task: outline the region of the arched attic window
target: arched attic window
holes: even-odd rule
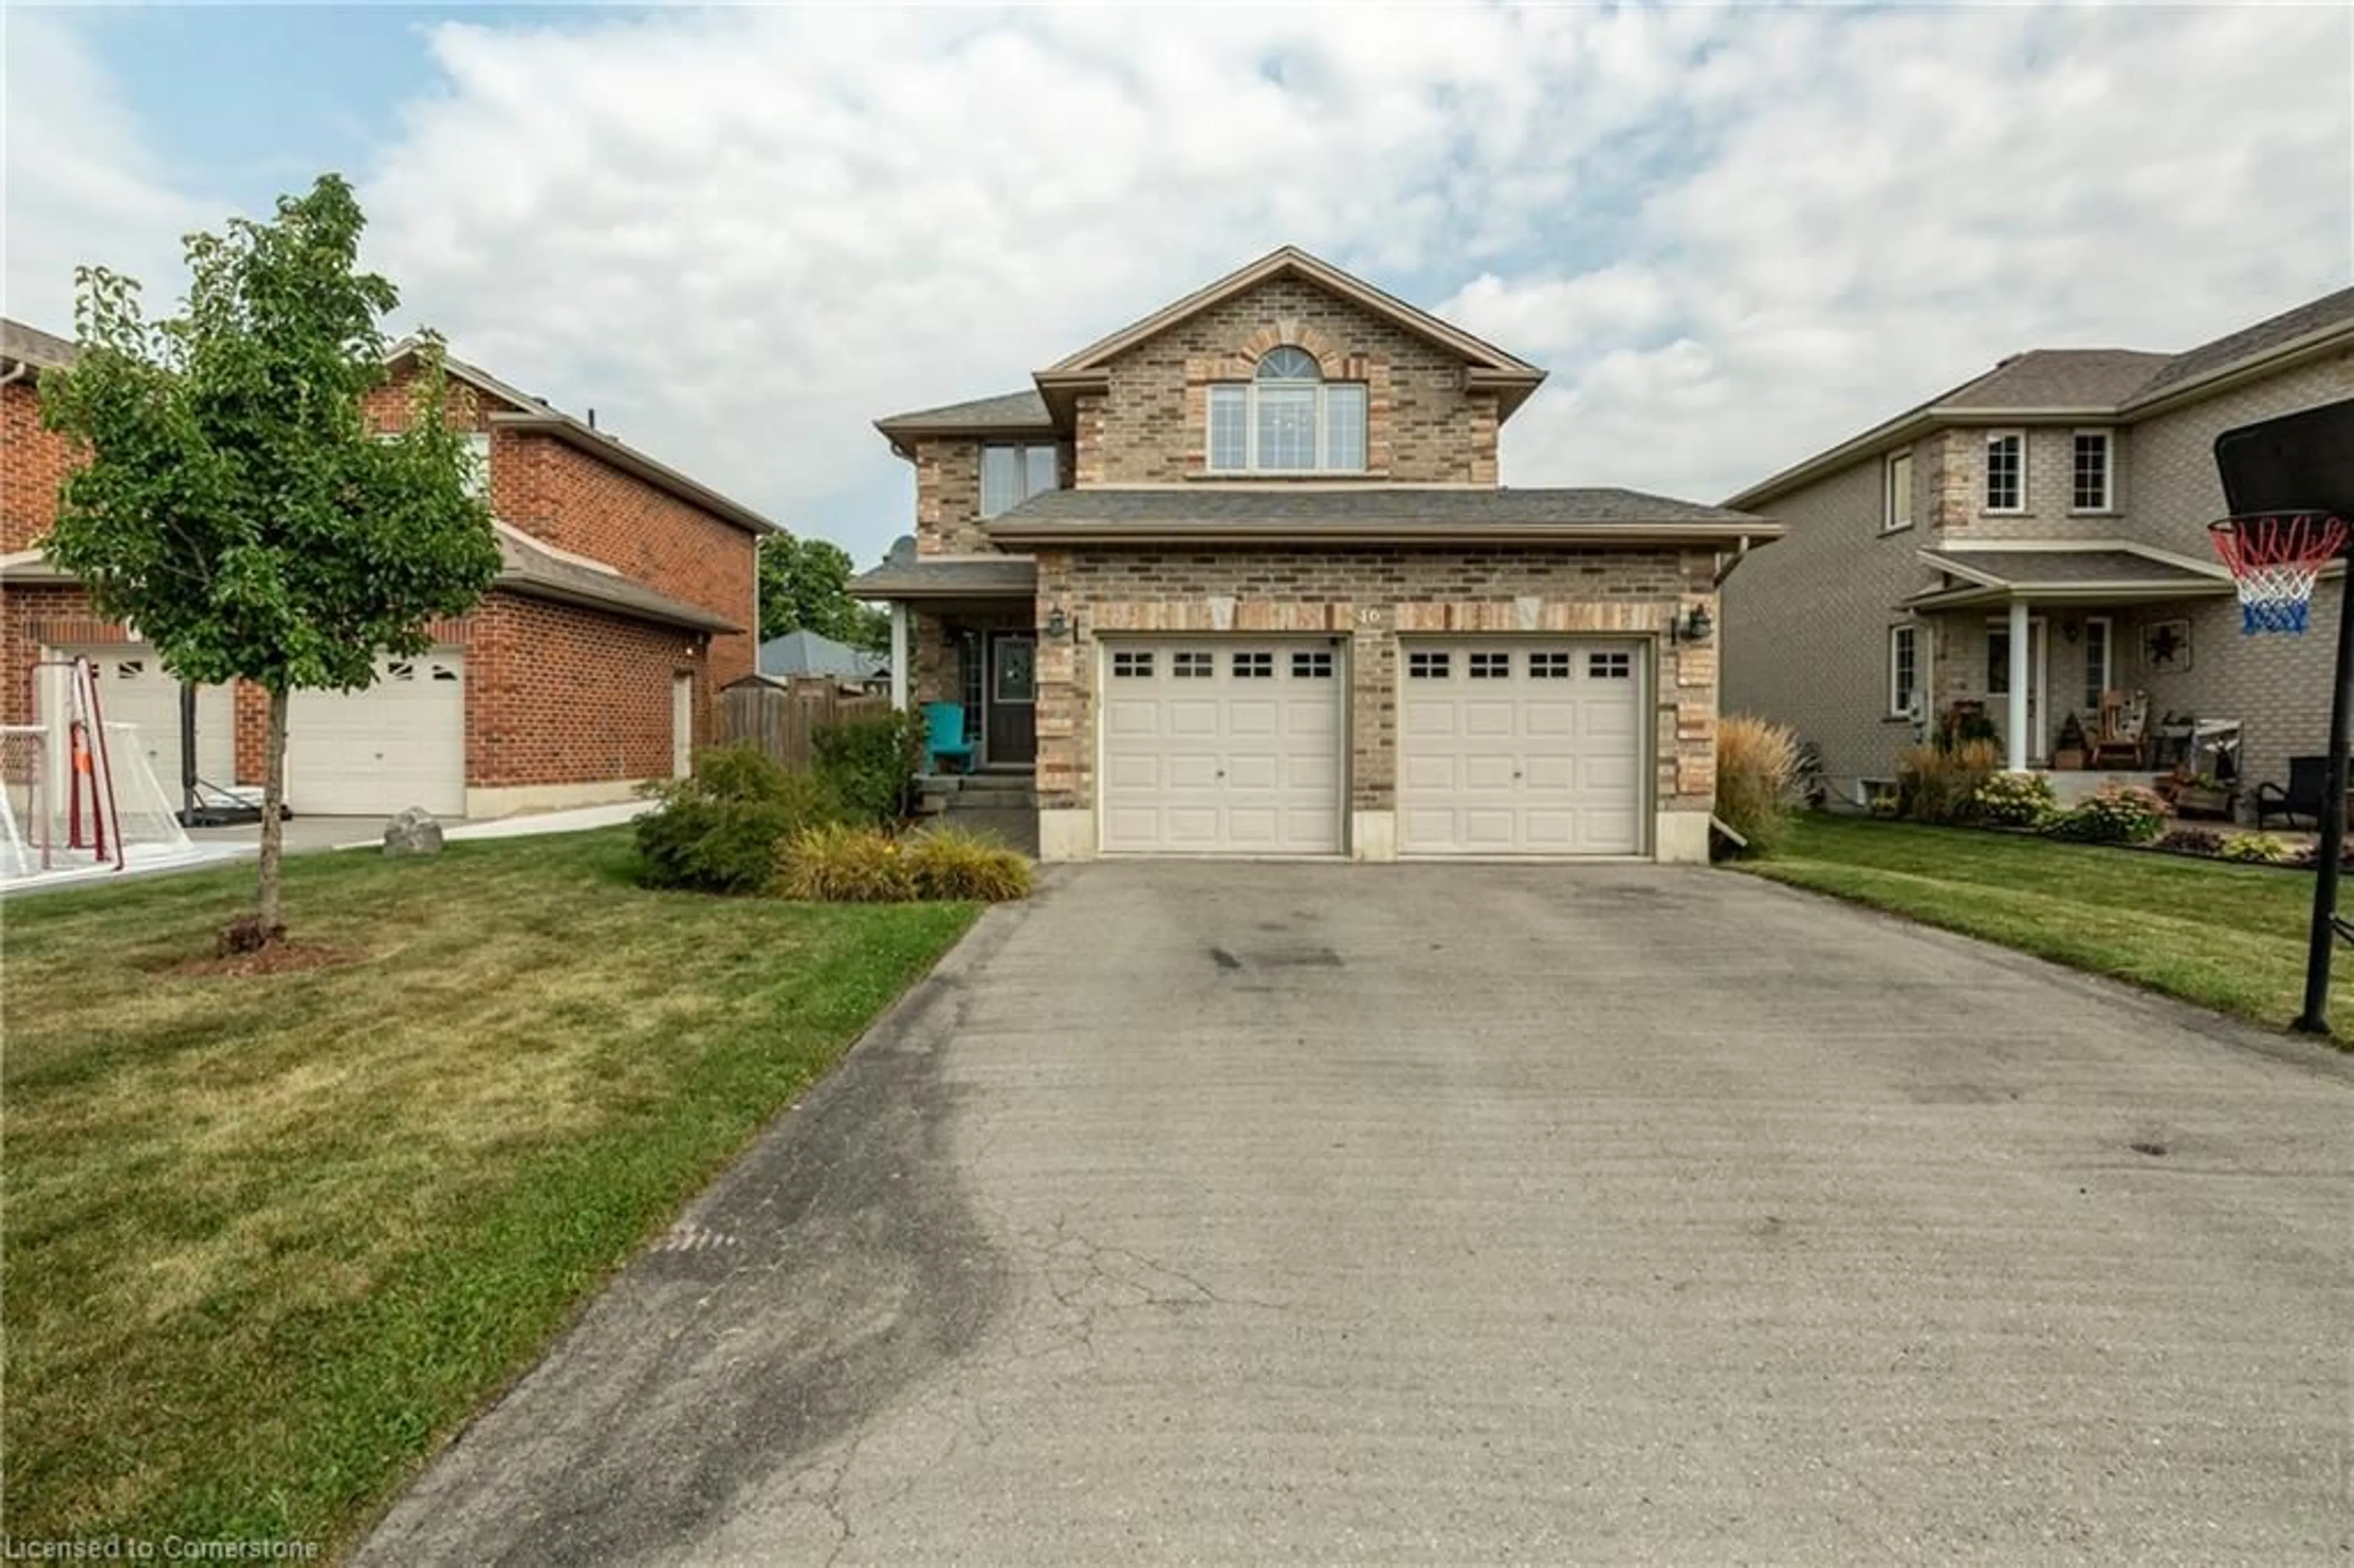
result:
[[[1277,346],[1258,361],[1251,381],[1213,384],[1208,390],[1208,468],[1218,472],[1363,471],[1366,460],[1366,387],[1361,382],[1326,381],[1316,356],[1295,345]]]

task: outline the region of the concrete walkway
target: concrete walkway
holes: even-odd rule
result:
[[[546,1361],[431,1469],[361,1553],[366,1563],[1353,1562],[2343,1563],[2354,1539],[2347,1475],[2354,1289],[2354,1063],[2026,959],[1723,873],[1642,869],[1129,863],[1059,870],[1031,906],[993,912],[963,948],[613,1287]]]

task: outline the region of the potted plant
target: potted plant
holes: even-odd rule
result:
[[[2072,711],[2065,715],[2054,744],[2052,762],[2056,770],[2080,770],[2084,768],[2086,759],[2086,737],[2077,715]]]

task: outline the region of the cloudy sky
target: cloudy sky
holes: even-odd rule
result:
[[[46,9],[5,5],[5,312],[69,331],[73,264],[99,260],[145,279],[158,306],[177,298],[179,236],[340,169],[358,184],[372,222],[368,259],[404,291],[399,322],[440,327],[459,354],[676,463],[801,532],[837,538],[864,564],[911,523],[912,482],[869,425],[878,415],[1023,387],[1028,372],[1281,243],[1299,243],[1550,368],[1553,379],[1506,429],[1507,483],[1620,483],[1710,501],[2031,344],[2183,347],[2348,283],[2354,269],[2354,12],[2343,6],[1814,9],[1394,7],[1125,9],[346,7]]]

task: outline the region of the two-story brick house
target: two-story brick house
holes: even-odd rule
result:
[[[1325,856],[1607,855],[1704,860],[1712,796],[1718,658],[1708,628],[1727,563],[1779,531],[1757,516],[1618,490],[1512,490],[1498,482],[1498,431],[1543,379],[1537,368],[1302,251],[1286,247],[1038,372],[1023,391],[885,418],[877,426],[917,474],[916,532],[855,589],[893,608],[900,700],[960,705],[983,765],[1033,774],[1044,857],[1178,853]]]
[[[2328,295],[2179,355],[2099,349],[2034,350],[1734,495],[1726,505],[1770,509],[1790,534],[1727,586],[1727,707],[1785,721],[1819,747],[1834,788],[1845,795],[1892,773],[1897,754],[1956,702],[1978,703],[1999,729],[2011,768],[2044,767],[2069,716],[2096,726],[2104,692],[2146,693],[2151,719],[2239,723],[2244,776],[2284,779],[2289,755],[2324,751],[2338,596],[2334,581],[2316,598],[2306,635],[2243,638],[2233,586],[2213,551],[2205,525],[2228,511],[2211,454],[2216,435],[2246,423],[2354,396],[2354,288]]]
[[[711,739],[717,689],[753,670],[757,540],[775,526],[748,508],[472,366],[450,361],[450,376],[472,396],[473,440],[503,556],[497,584],[472,613],[434,626],[435,648],[417,660],[380,660],[376,683],[358,693],[297,692],[289,715],[287,800],[300,814],[386,814],[415,804],[446,816],[479,816],[629,799],[639,781],[684,772],[693,747]],[[42,557],[37,545],[54,520],[59,483],[79,460],[67,441],[39,426],[37,372],[72,362],[72,344],[12,322],[0,323],[0,723],[32,723],[56,683],[42,669],[69,656],[92,660],[108,717],[134,724],[158,778],[176,799],[181,775],[181,687],[131,630],[93,617],[85,589]],[[242,684],[195,694],[196,775],[213,788],[260,785],[268,704],[260,689]],[[414,346],[398,346],[369,413],[385,429],[406,418]]]

